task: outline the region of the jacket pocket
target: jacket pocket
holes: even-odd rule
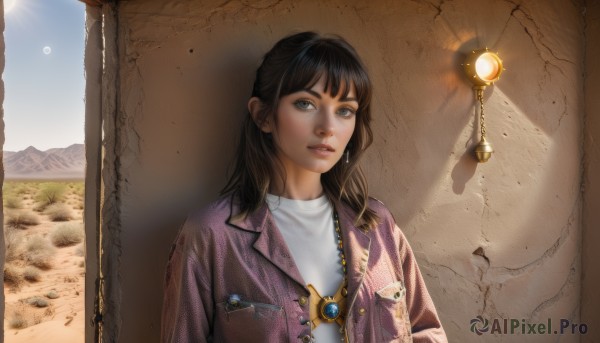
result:
[[[406,290],[402,281],[397,281],[375,292],[377,317],[379,322],[379,342],[412,342],[410,320],[408,314],[406,302]]]
[[[285,319],[285,312],[281,306],[257,302],[247,301],[242,301],[236,306],[231,306],[228,302],[217,303],[216,309],[213,338],[213,342],[225,342],[256,343],[285,341],[287,334],[287,325]]]

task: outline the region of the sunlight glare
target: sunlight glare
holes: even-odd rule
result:
[[[15,6],[17,4],[17,0],[4,0],[4,12],[7,13],[11,11]]]

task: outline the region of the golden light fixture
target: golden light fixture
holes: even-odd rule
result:
[[[480,125],[481,139],[475,149],[475,154],[479,162],[487,162],[494,151],[491,145],[486,139],[485,118],[483,100],[483,92],[486,87],[498,80],[503,70],[503,63],[496,53],[491,52],[486,48],[474,50],[468,55],[463,66],[468,77],[474,85],[473,89],[476,91],[476,97],[480,105]]]

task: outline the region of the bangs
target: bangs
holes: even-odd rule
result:
[[[366,107],[369,102],[368,96],[370,87],[368,76],[362,65],[358,62],[357,57],[352,55],[347,49],[336,45],[328,39],[317,44],[308,46],[296,56],[284,74],[280,84],[279,98],[298,91],[312,88],[324,76],[325,90],[334,98],[339,95],[343,98],[347,97],[353,85],[360,108]]]

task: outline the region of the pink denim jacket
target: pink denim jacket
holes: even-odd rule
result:
[[[167,268],[161,330],[162,342],[201,342],[256,343],[312,342],[308,303],[309,292],[266,204],[243,220],[230,219],[239,211],[229,195],[188,217],[173,246]],[[352,343],[415,342],[447,342],[447,339],[408,242],[385,206],[379,201],[370,199],[369,206],[379,215],[380,223],[376,229],[365,232],[353,225],[355,212],[341,202],[334,205],[338,212],[348,269],[348,306],[345,324],[346,339]]]

